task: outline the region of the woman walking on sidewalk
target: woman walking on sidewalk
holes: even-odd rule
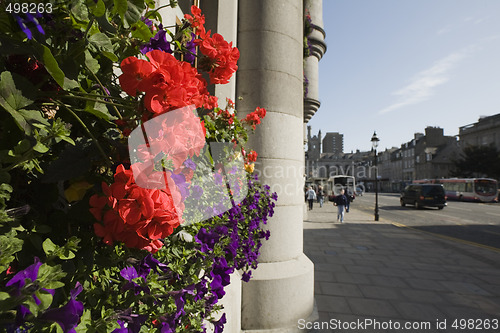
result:
[[[345,212],[348,201],[347,197],[344,195],[344,191],[342,188],[339,195],[335,197],[334,201],[334,205],[337,206],[338,211],[337,214],[337,222],[339,222],[343,223],[344,219]]]

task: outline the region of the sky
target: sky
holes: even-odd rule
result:
[[[309,123],[315,136],[321,128],[323,135],[328,132],[338,132],[344,134],[344,152],[359,151],[371,150],[371,138],[375,130],[380,140],[378,150],[399,146],[412,139],[417,132],[423,133],[428,126],[444,128],[444,135],[458,135],[459,127],[476,122],[481,117],[500,113],[500,0],[323,0],[323,21],[326,34],[327,51],[319,64],[319,99],[322,105]]]

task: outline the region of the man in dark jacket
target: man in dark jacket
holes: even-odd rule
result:
[[[335,197],[334,205],[337,206],[338,211],[337,214],[337,222],[343,223],[345,211],[348,203],[348,198],[345,196],[343,188],[339,195]]]

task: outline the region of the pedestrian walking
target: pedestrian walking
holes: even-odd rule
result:
[[[354,199],[354,195],[350,189],[348,188],[345,195],[347,199],[346,212],[347,213],[348,213],[350,208],[350,204]]]
[[[320,207],[321,208],[322,208],[324,201],[324,192],[322,186],[319,186],[318,189],[317,196]]]
[[[335,197],[334,205],[337,206],[337,222],[343,223],[344,222],[344,218],[346,207],[348,203],[348,198],[345,196],[343,188],[339,195]]]
[[[314,190],[313,190],[311,186],[308,189],[307,193],[306,191],[306,197],[308,201],[309,206],[309,210],[312,210],[313,208],[313,203],[316,198],[316,194]]]

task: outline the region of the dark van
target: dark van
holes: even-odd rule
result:
[[[428,207],[436,207],[442,209],[447,205],[446,201],[445,190],[441,184],[409,184],[404,190],[401,195],[400,200],[401,206],[405,206],[406,204],[413,205],[418,209],[425,206]]]

